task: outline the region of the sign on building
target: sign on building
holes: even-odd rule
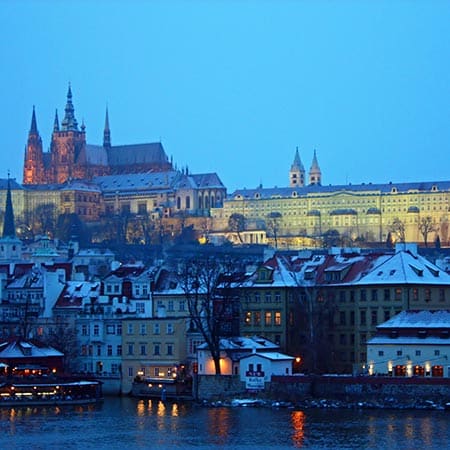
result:
[[[252,371],[248,371],[247,370],[245,379],[246,381],[246,389],[249,390],[264,390],[264,375],[265,375],[263,371],[256,372]]]

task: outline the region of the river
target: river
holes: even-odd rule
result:
[[[315,409],[299,410],[243,407],[229,408],[208,408],[187,404],[166,403],[122,397],[118,398],[108,398],[100,405],[82,406],[15,408],[0,408],[0,442],[3,448],[14,449],[183,449],[187,448],[208,449],[219,447],[223,449],[272,449],[294,448],[317,449],[443,449],[450,443],[450,411],[384,410],[333,410]]]

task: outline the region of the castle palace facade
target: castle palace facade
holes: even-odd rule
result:
[[[280,248],[299,248],[311,245],[313,240],[318,243],[320,239],[333,237],[334,245],[352,246],[356,243],[361,246],[372,243],[415,242],[427,245],[439,240],[441,245],[450,246],[450,181],[413,182],[374,184],[370,183],[339,185],[322,185],[322,175],[315,150],[308,179],[297,149],[289,174],[289,187],[264,188],[260,186],[255,189],[239,189],[229,195],[221,208],[211,208],[215,232],[225,234],[231,241],[238,242],[237,238],[230,235],[229,218],[236,214],[242,217],[245,226],[241,233],[244,243],[273,243]]]
[[[23,185],[61,184],[74,179],[92,180],[94,177],[118,174],[167,171],[173,169],[161,143],[152,143],[112,146],[108,112],[106,110],[103,145],[92,145],[86,143],[86,130],[83,122],[79,128],[75,115],[72,99],[71,87],[69,86],[64,117],[60,126],[57,110],[55,116],[53,130],[49,152],[43,152],[42,140],[38,131],[35,110],[33,106],[32,120],[25,152],[23,175]]]

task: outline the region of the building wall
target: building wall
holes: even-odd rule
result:
[[[394,219],[398,218],[405,224],[406,241],[423,242],[423,237],[419,231],[418,225],[421,218],[431,216],[437,225],[441,243],[447,244],[449,240],[449,221],[450,191],[440,191],[436,185],[427,191],[415,191],[399,192],[393,184],[390,192],[382,192],[370,189],[369,185],[366,191],[351,191],[351,185],[346,192],[338,185],[335,191],[302,194],[300,187],[297,193],[294,189],[290,197],[278,195],[267,199],[262,194],[255,193],[253,198],[238,196],[225,200],[222,208],[213,208],[210,213],[215,220],[215,231],[227,230],[229,217],[234,213],[242,214],[249,220],[260,220],[265,221],[271,212],[280,212],[282,216],[279,222],[279,236],[297,236],[304,233],[309,236],[317,236],[333,229],[353,240],[360,237],[370,242],[385,242]],[[436,233],[430,233],[427,240],[432,243]]]
[[[122,393],[130,393],[134,378],[139,374],[146,377],[159,378],[171,378],[177,367],[185,362],[186,356],[186,318],[181,318],[169,317],[165,318],[133,319],[123,319],[122,344],[123,348],[122,365]]]

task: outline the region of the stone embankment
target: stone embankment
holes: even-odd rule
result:
[[[368,408],[375,409],[379,408],[406,409],[450,409],[450,379],[439,378],[415,378],[331,376],[303,376],[273,376],[271,382],[265,384],[265,389],[257,392],[250,392],[246,390],[245,383],[240,381],[237,376],[202,376],[198,377],[195,394],[197,399],[204,405],[213,406],[257,406],[311,408]]]

